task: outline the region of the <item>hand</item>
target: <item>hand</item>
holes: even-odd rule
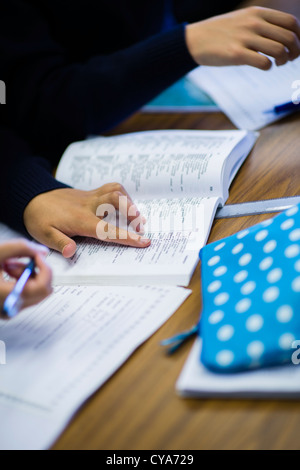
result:
[[[113,182],[93,191],[84,191],[72,189],[59,189],[39,195],[30,202],[24,212],[24,222],[27,230],[31,236],[39,242],[53,249],[62,253],[65,258],[70,258],[75,254],[77,247],[75,241],[70,238],[76,236],[90,237],[133,247],[144,248],[150,245],[150,240],[143,238],[143,219],[128,194],[122,186]],[[107,206],[126,213],[126,220],[132,224],[137,221],[135,234],[107,223],[104,218]],[[119,202],[127,198],[126,207]],[[104,207],[104,212],[100,215],[100,208]]]
[[[263,53],[274,58],[278,67],[300,56],[300,24],[296,17],[286,13],[270,9],[258,7],[250,7],[186,26],[186,39],[188,48],[194,60],[200,65],[214,66],[245,65],[253,66],[263,70],[271,69],[272,63]]]
[[[25,287],[22,297],[23,301],[23,308],[31,306],[40,302],[50,295],[52,291],[51,285],[52,275],[50,268],[45,264],[44,259],[48,252],[46,248],[33,243],[28,242],[25,240],[17,240],[0,245],[0,270],[7,273],[12,278],[18,279],[24,271],[24,265],[16,258],[23,257],[34,259],[35,264],[38,269],[37,273],[33,276],[31,276]],[[13,281],[5,281],[2,274],[0,277],[0,307],[2,307],[6,298],[14,288],[15,284]]]

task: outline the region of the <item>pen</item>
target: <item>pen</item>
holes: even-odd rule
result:
[[[288,102],[281,105],[276,106],[271,110],[266,111],[266,113],[271,113],[275,112],[276,114],[280,114],[286,112],[295,111],[300,109],[300,103],[298,104],[295,103],[291,101],[292,102]]]
[[[25,267],[24,271],[19,279],[16,284],[12,292],[8,296],[4,303],[3,310],[3,314],[8,318],[14,318],[20,311],[22,307],[22,294],[26,284],[34,272],[35,268],[35,263],[32,259],[29,264]]]

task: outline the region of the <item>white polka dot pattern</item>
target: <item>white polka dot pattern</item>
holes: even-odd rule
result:
[[[300,339],[300,204],[271,219],[218,242],[207,246],[201,251],[202,267],[203,297],[204,310],[201,318],[200,329],[203,341],[202,362],[208,367],[216,371],[231,372],[282,364],[291,361],[293,342]]]

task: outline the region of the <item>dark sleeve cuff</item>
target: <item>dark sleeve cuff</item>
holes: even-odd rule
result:
[[[88,129],[90,133],[97,134],[114,126],[140,108],[197,66],[187,48],[185,34],[185,25],[181,24],[164,33],[153,36],[130,48],[111,55],[106,67],[103,67],[103,57],[95,57],[82,67],[77,77],[76,89],[78,89],[78,84],[84,82],[86,94],[85,98],[86,108],[91,111]],[[103,90],[109,91],[105,94]]]
[[[187,48],[185,36],[185,25],[181,24],[168,31],[151,37],[131,47],[106,56],[95,56],[83,64],[77,64],[64,67],[57,72],[54,80],[51,73],[44,82],[34,119],[34,125],[29,129],[25,129],[29,136],[33,128],[35,135],[31,135],[32,141],[41,145],[39,149],[43,154],[57,152],[61,154],[71,142],[81,140],[91,134],[97,135],[112,128],[141,108],[164,90],[197,66]],[[54,132],[56,136],[55,142],[52,137]],[[55,83],[54,91],[52,83]]]
[[[41,158],[31,156],[30,151],[27,144],[10,131],[6,131],[4,135],[0,133],[1,140],[0,145],[1,165],[4,166],[4,170],[0,177],[0,190],[1,202],[0,215],[1,221],[7,224],[12,228],[25,235],[28,235],[25,227],[23,218],[26,207],[33,198],[43,193],[54,190],[69,187],[55,180],[51,173],[51,165],[45,160]]]

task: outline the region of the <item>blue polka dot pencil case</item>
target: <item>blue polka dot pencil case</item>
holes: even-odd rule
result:
[[[287,363],[291,363],[296,342],[300,340],[300,204],[273,218],[218,242],[209,245],[201,250],[202,270],[203,311],[200,322],[199,333],[203,342],[201,361],[209,369],[219,372],[235,372]]]

